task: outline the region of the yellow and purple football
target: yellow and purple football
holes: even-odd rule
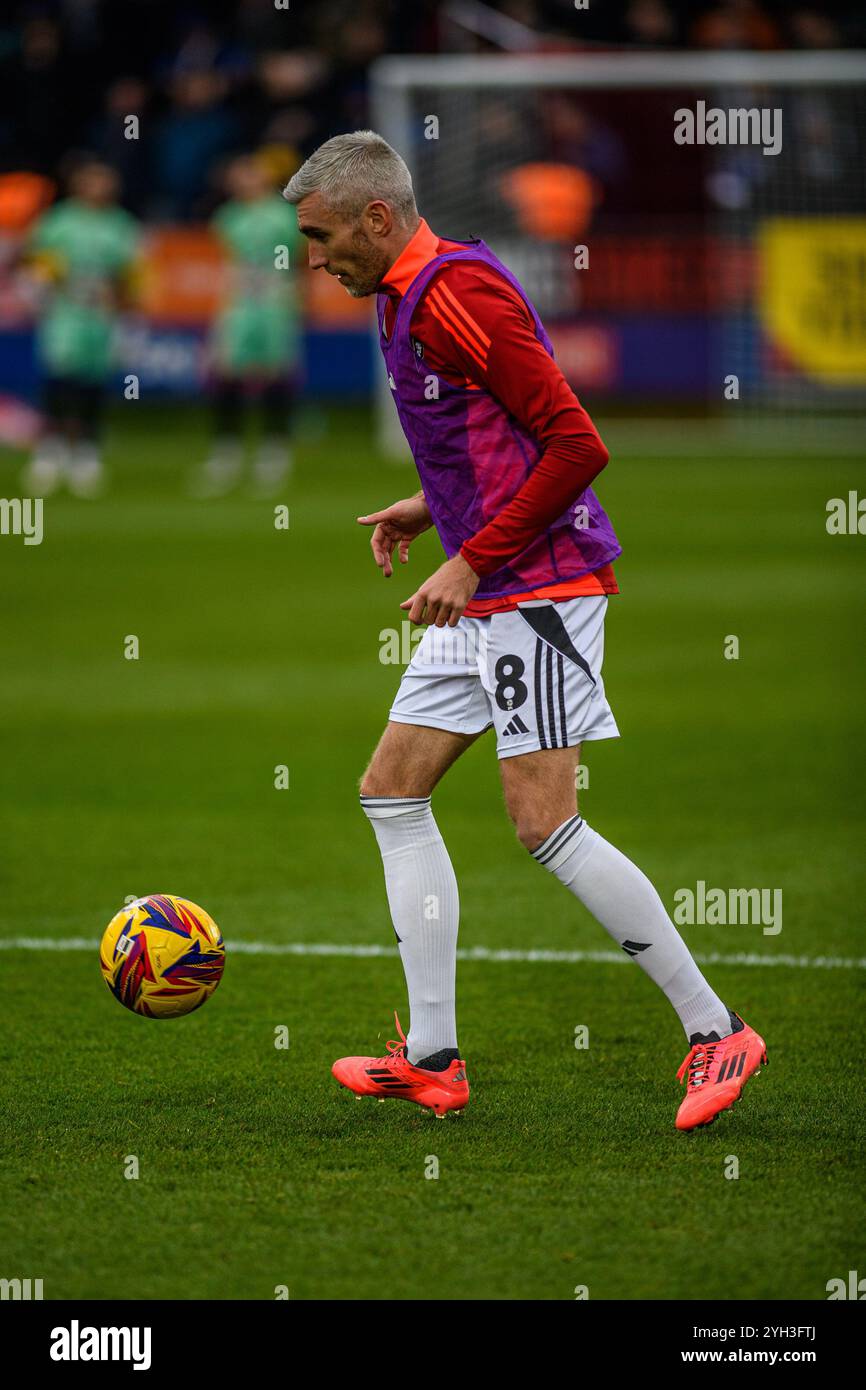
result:
[[[100,964],[103,976],[114,997],[129,1010],[149,1018],[175,1018],[189,1013],[203,1005],[219,984],[225,963],[225,950],[221,931],[206,911],[184,898],[166,894],[156,894],[133,901],[114,916],[105,931],[100,950]]]

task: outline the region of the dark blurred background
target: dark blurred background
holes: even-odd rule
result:
[[[850,411],[862,402],[866,354],[841,316],[857,297],[866,231],[862,221],[840,243],[829,219],[862,216],[866,203],[866,88],[847,85],[704,84],[582,90],[580,84],[456,91],[437,85],[442,64],[477,55],[518,55],[528,63],[644,53],[676,64],[694,55],[827,58],[850,55],[866,43],[866,9],[853,3],[791,4],[781,0],[595,0],[583,11],[571,0],[321,0],[278,9],[279,0],[24,0],[5,4],[0,22],[0,441],[27,446],[39,431],[43,373],[34,330],[63,290],[63,267],[55,265],[53,288],[35,284],[26,253],[45,213],[68,196],[81,160],[97,158],[116,171],[118,204],[136,219],[141,235],[135,286],[116,301],[116,383],[132,368],[141,373],[145,399],[197,397],[210,384],[208,346],[222,305],[226,254],[212,220],[230,197],[227,171],[236,155],[254,156],[275,193],[310,151],[334,133],[379,123],[376,89],[383,58],[426,54],[430,78],[413,86],[399,143],[415,177],[422,212],[443,236],[484,236],[519,274],[551,328],[563,368],[579,392],[640,413],[718,405],[720,374],[734,369],[748,385],[746,410]],[[299,337],[296,374],[307,398],[370,400],[377,370],[368,329],[370,306],[349,300],[335,282],[303,273],[303,248],[293,248]],[[749,148],[683,148],[672,141],[673,111],[697,100],[785,108],[785,147],[777,158]],[[780,276],[801,286],[795,324],[761,289]],[[592,273],[574,274],[571,249],[592,232]],[[830,296],[838,309],[836,323],[816,317],[815,302]],[[810,345],[819,337],[840,343],[815,363]],[[429,140],[424,121],[431,111],[441,116],[442,138]]]
[[[866,37],[866,10],[853,4],[797,5],[778,0],[633,0],[629,3],[594,2],[577,14],[573,0],[496,0],[486,4],[388,0],[294,0],[289,10],[275,9],[274,0],[211,0],[207,3],[174,3],[170,0],[27,0],[4,5],[0,28],[0,170],[27,168],[60,180],[70,151],[80,147],[100,154],[120,169],[125,205],[141,216],[188,220],[207,215],[219,197],[213,170],[232,150],[278,145],[300,158],[332,134],[370,122],[368,69],[377,56],[403,53],[604,51],[615,48],[725,50],[835,49],[861,45]],[[119,116],[139,114],[143,133],[136,143],[124,139]]]

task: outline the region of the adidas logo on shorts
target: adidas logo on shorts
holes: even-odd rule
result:
[[[520,733],[528,733],[529,729],[519,716],[514,716],[503,731],[503,735],[512,735]]]

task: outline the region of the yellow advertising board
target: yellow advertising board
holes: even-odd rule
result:
[[[866,217],[789,218],[769,219],[762,224],[758,236],[760,266],[759,305],[762,325],[771,343],[797,371],[829,385],[853,385],[866,383]]]

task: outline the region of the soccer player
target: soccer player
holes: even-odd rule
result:
[[[590,486],[609,458],[594,426],[557,367],[543,325],[517,280],[483,243],[441,239],[418,217],[409,170],[398,154],[376,133],[362,130],[324,142],[290,180],[283,196],[297,207],[298,226],[309,241],[309,264],[336,276],[353,297],[377,294],[380,344],[398,412],[419,472],[422,491],[358,520],[372,528],[372,555],[387,579],[395,550],[404,564],[413,539],[434,525],[449,558],[403,604],[411,621],[428,625],[397,692],[386,729],[361,782],[361,802],[382,852],[388,901],[408,986],[412,1026],[382,1057],[345,1057],[332,1067],[337,1080],[357,1094],[413,1100],[441,1116],[468,1103],[469,1088],[456,1037],[455,992],[458,892],[452,864],[431,810],[431,793],[443,775],[478,736],[494,727],[506,806],[522,843],[537,863],[577,897],[665,994],[685,1030],[690,1048],[678,1074],[688,1085],[675,1122],[682,1131],[707,1123],[735,1101],[766,1055],[763,1039],[721,1001],[696,965],[650,881],[630,860],[589,826],[576,810],[575,771],[582,742],[619,736],[602,681],[603,630],[608,595],[618,591],[611,563],[621,551],[612,526]]]
[[[289,438],[295,373],[300,339],[294,254],[301,244],[294,219],[275,190],[262,163],[252,155],[233,158],[225,175],[230,198],[216,214],[211,225],[230,258],[228,294],[215,323],[212,346],[216,378],[214,397],[214,443],[195,488],[203,495],[225,494],[239,482],[243,471],[243,427],[251,398],[259,396],[263,424],[253,467],[254,489],[268,496],[287,478],[291,465]]]
[[[41,368],[45,428],[25,472],[24,487],[43,496],[65,482],[72,492],[83,497],[94,497],[102,488],[101,430],[107,381],[111,369],[117,313],[129,295],[133,268],[139,247],[139,223],[118,204],[119,187],[116,172],[98,159],[86,158],[71,172],[68,197],[47,210],[35,224],[25,254],[30,270],[43,287],[44,298],[37,336],[37,353]]]

